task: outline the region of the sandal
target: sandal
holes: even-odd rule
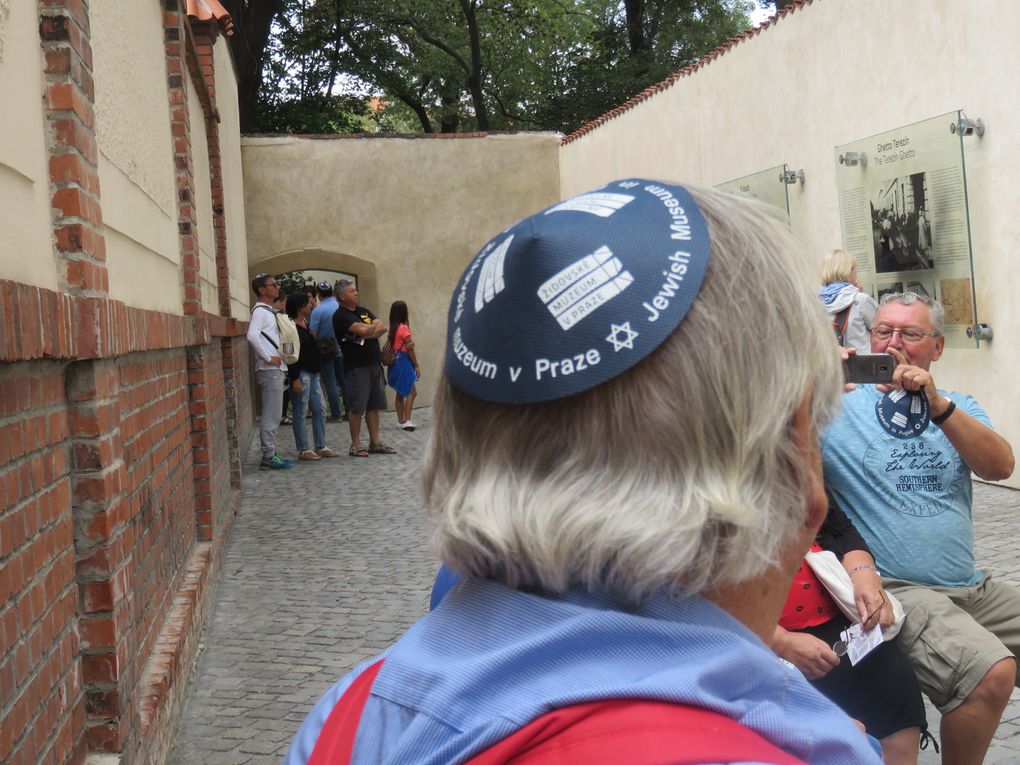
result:
[[[292,425],[293,423],[292,419],[288,416],[284,416],[281,420],[280,425]]]
[[[385,454],[392,455],[397,454],[397,450],[382,443],[378,443],[376,444],[370,444],[368,451],[372,454]]]
[[[321,459],[320,455],[314,451],[309,449],[300,452],[298,456],[299,460],[313,461]]]
[[[354,457],[369,457],[369,452],[363,448],[358,446],[352,445],[349,450],[349,456]]]

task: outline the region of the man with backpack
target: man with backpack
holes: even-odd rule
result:
[[[252,288],[257,300],[251,311],[251,318],[247,334],[247,340],[255,355],[255,374],[261,397],[260,438],[262,454],[260,469],[287,469],[293,467],[293,462],[280,457],[276,450],[276,433],[281,420],[283,395],[286,384],[287,367],[283,357],[281,335],[277,321],[277,313],[271,305],[279,297],[280,289],[275,277],[261,272],[252,280]]]
[[[314,308],[309,323],[309,329],[316,341],[321,360],[321,378],[328,402],[330,414],[329,421],[337,423],[348,416],[349,396],[347,389],[343,356],[338,339],[334,333],[332,318],[339,306],[333,287],[328,280],[324,280],[316,286],[320,304]]]

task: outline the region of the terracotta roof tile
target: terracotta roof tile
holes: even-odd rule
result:
[[[734,36],[696,61],[672,74],[662,81],[647,88],[625,102],[582,126],[561,140],[561,146],[572,142],[652,96],[670,87],[682,78],[692,74],[721,56],[746,39],[756,36],[769,27],[773,26],[782,18],[793,13],[800,8],[810,4],[815,0],[796,0],[770,19],[753,28],[744,31]]]
[[[224,35],[229,36],[234,33],[234,25],[230,15],[217,0],[186,0],[187,14],[189,18],[202,22],[215,21]]]

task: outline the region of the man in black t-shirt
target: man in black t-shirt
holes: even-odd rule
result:
[[[356,457],[366,457],[370,454],[396,454],[395,450],[380,442],[379,411],[387,408],[385,389],[378,338],[387,333],[387,327],[368,309],[358,305],[358,292],[352,281],[342,280],[337,283],[338,308],[332,318],[335,336],[340,341],[350,398],[348,408],[351,443],[349,454]],[[363,448],[360,441],[361,418],[366,420],[370,438],[368,449]]]

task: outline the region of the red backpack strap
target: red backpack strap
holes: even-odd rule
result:
[[[372,685],[385,660],[381,660],[366,668],[352,683],[338,701],[329,715],[318,736],[313,750],[306,765],[348,765],[351,761],[356,734],[364,708],[368,700]]]
[[[624,762],[634,765],[702,765],[708,763],[756,762],[780,765],[807,765],[775,746],[755,732],[726,716],[700,708],[660,702],[629,700],[611,700],[561,708],[541,717],[469,761],[468,765],[607,765]]]

